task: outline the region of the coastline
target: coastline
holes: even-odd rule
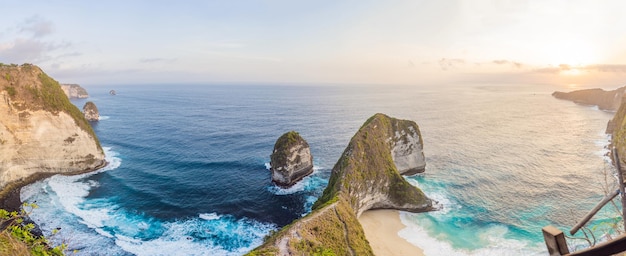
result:
[[[4,209],[10,212],[15,211],[20,212],[22,204],[21,200],[20,195],[21,188],[28,185],[36,182],[50,177],[58,174],[70,176],[88,173],[96,171],[105,167],[108,165],[108,161],[102,160],[101,164],[96,167],[78,171],[61,173],[57,172],[45,173],[42,172],[31,175],[26,178],[10,183],[1,190],[0,191],[0,209]]]
[[[399,210],[370,210],[361,214],[358,220],[363,228],[366,237],[375,255],[409,255],[424,256],[423,250],[420,248],[410,243],[398,235],[398,232],[407,227],[401,222]]]

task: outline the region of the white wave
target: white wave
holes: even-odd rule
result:
[[[148,240],[144,240],[125,235],[116,235],[116,244],[126,251],[140,256],[145,255],[242,255],[260,245],[263,241],[263,237],[271,231],[277,229],[274,225],[262,223],[245,219],[236,220],[232,218],[223,219],[218,217],[207,221],[202,218],[179,221],[164,224],[165,231],[157,238]],[[217,236],[222,238],[231,242],[236,249],[230,250],[222,245],[211,240],[211,236]],[[240,246],[247,241],[247,246]]]
[[[267,187],[268,191],[276,195],[287,195],[292,194],[303,191],[311,191],[316,189],[321,186],[325,186],[327,182],[325,179],[318,177],[319,171],[321,168],[314,166],[312,173],[301,180],[292,186],[288,188],[283,188],[273,184]]]
[[[102,120],[100,121],[105,120],[111,119],[110,118],[110,116],[99,116],[99,120]]]
[[[53,244],[65,243],[70,245],[70,250],[79,249],[78,255],[91,255],[103,252],[112,255],[126,255],[130,253],[138,255],[242,255],[262,243],[264,237],[277,227],[273,224],[263,223],[247,219],[236,219],[231,216],[222,216],[215,213],[201,213],[195,218],[164,222],[139,213],[122,209],[117,205],[108,199],[86,199],[91,189],[98,186],[98,182],[84,178],[94,174],[90,173],[76,176],[65,176],[57,175],[26,187],[23,191],[23,197],[41,201],[41,208],[35,210],[32,216],[34,221],[39,224],[45,234],[49,236],[55,228],[62,227],[62,231],[50,238]],[[108,166],[99,172],[115,169],[121,165],[121,159],[109,148],[105,148]]]
[[[201,213],[200,215],[199,213],[199,218],[206,220],[215,220],[220,218],[222,217],[215,213]]]
[[[415,214],[405,212],[401,212],[400,216],[402,223],[407,227],[398,232],[399,236],[423,250],[425,255],[433,256],[442,255],[522,255],[545,255],[545,249],[542,247],[529,245],[526,242],[504,238],[508,230],[505,226],[495,225],[484,230],[476,232],[476,242],[488,244],[482,248],[474,250],[466,250],[454,248],[449,242],[438,239],[429,235],[427,230],[423,228],[411,219],[417,218]]]

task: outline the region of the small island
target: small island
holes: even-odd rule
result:
[[[290,131],[279,137],[275,144],[270,162],[272,175],[272,181],[278,185],[285,188],[293,186],[294,184],[313,172],[313,158],[311,154],[309,145],[296,131]]]
[[[87,101],[83,107],[83,111],[85,119],[91,122],[99,121],[100,115],[99,117],[99,112],[97,106],[91,101]]]

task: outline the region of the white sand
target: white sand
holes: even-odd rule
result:
[[[398,232],[406,227],[400,220],[399,212],[395,210],[371,210],[365,212],[360,216],[359,221],[363,227],[365,235],[371,246],[375,255],[406,255],[423,256],[423,250],[405,240],[398,235]]]

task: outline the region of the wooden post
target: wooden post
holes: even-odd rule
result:
[[[559,256],[569,254],[569,250],[563,232],[556,228],[552,226],[545,226],[542,230],[545,242],[550,256]]]
[[[601,202],[598,203],[588,214],[584,216],[582,220],[580,221],[569,231],[571,235],[573,235],[592,218],[600,209],[618,195],[620,191],[619,189],[618,189],[603,198]]]
[[[622,210],[622,215],[624,223],[624,229],[626,232],[626,201],[625,186],[624,182],[623,171],[621,167],[621,163],[619,157],[617,149],[614,146],[612,151],[618,175],[619,186],[621,196]]]

